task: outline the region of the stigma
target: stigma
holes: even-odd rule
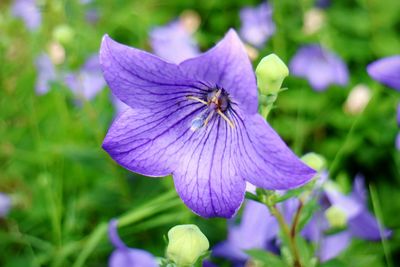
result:
[[[215,116],[220,116],[228,123],[231,128],[235,128],[233,122],[229,119],[225,113],[228,109],[230,105],[230,101],[229,97],[227,93],[224,89],[219,88],[215,88],[206,95],[203,99],[199,97],[191,96],[187,96],[188,99],[196,101],[201,103],[205,105],[206,109],[199,114],[201,115],[196,116],[193,120],[191,124],[191,130],[195,131],[208,125],[209,121]]]

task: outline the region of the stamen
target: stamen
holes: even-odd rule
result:
[[[215,111],[213,110],[212,109],[209,115],[208,115],[204,122],[204,126],[208,126],[207,125],[209,121],[212,117],[213,116]]]
[[[197,101],[206,105],[207,105],[209,104],[205,101],[197,97],[193,96],[187,96],[187,98],[193,100]]]
[[[207,101],[195,96],[187,96],[188,99],[196,101],[201,103],[207,106],[207,109],[201,115],[197,117],[192,121],[191,130],[195,131],[203,127],[207,126],[210,121],[216,112],[219,115],[228,123],[231,128],[234,128],[234,124],[223,112],[228,108],[229,100],[226,95],[222,95],[223,93],[223,89],[218,89],[208,94]]]
[[[234,128],[234,124],[233,123],[221,110],[217,110],[217,113],[229,124],[232,129]]]

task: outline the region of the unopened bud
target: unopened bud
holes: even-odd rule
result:
[[[347,217],[346,212],[343,211],[343,210],[336,206],[332,206],[326,210],[325,213],[325,217],[326,217],[328,221],[330,226],[333,228],[342,228],[346,226],[347,224]]]
[[[258,87],[262,94],[268,95],[273,94],[277,94],[281,88],[283,81],[289,74],[289,70],[285,63],[275,54],[270,54],[262,59],[258,65],[256,69],[257,83]]]
[[[345,103],[344,108],[344,109],[346,113],[354,115],[359,114],[363,111],[369,102],[372,96],[371,94],[371,90],[365,85],[361,84],[359,84],[352,89]]]
[[[318,172],[320,172],[324,170],[326,166],[326,161],[324,157],[316,153],[312,152],[304,155],[301,159],[304,163]]]
[[[196,225],[178,225],[174,227],[169,230],[168,235],[169,243],[167,247],[166,254],[167,258],[173,261],[178,267],[191,266],[196,263],[199,257],[205,253],[209,247],[209,242],[207,238],[200,230]]]
[[[74,30],[69,26],[64,24],[56,27],[53,32],[53,38],[57,41],[64,45],[70,43],[72,40],[74,36]]]

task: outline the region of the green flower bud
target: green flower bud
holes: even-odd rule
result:
[[[304,155],[301,159],[303,162],[318,172],[319,172],[323,171],[326,167],[326,161],[324,157],[316,153],[311,152]]]
[[[178,267],[191,266],[196,263],[199,257],[207,251],[209,247],[209,242],[206,236],[201,232],[199,228],[195,225],[187,224],[189,225],[179,225],[175,226],[169,230],[168,235],[169,243],[167,247],[166,254],[167,258],[173,261]]]
[[[329,223],[332,228],[342,228],[346,226],[347,224],[347,219],[348,219],[346,214],[343,210],[336,206],[332,206],[325,211],[325,216],[327,219]]]
[[[276,94],[280,91],[284,78],[289,75],[289,70],[285,64],[278,56],[274,54],[270,54],[262,59],[258,65],[256,69],[257,83],[258,87],[262,94],[268,95],[272,94]]]
[[[62,44],[67,44],[72,41],[75,34],[73,29],[69,26],[64,24],[56,27],[53,32],[53,37],[54,39]]]

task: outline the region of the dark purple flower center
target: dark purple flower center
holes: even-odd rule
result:
[[[206,109],[197,116],[192,122],[191,129],[196,130],[201,128],[207,125],[212,118],[216,115],[220,116],[233,128],[234,126],[232,122],[225,114],[230,106],[230,101],[228,93],[222,88],[215,87],[211,89],[207,95],[203,99],[198,97],[188,96],[189,99],[197,101],[206,105]]]

